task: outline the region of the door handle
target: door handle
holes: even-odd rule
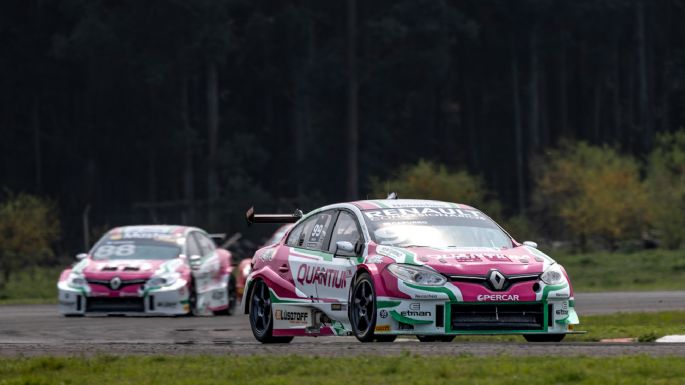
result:
[[[284,264],[278,268],[279,271],[284,273],[289,271],[288,265]]]

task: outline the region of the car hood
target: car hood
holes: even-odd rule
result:
[[[383,262],[390,263],[405,263],[428,266],[443,274],[484,275],[494,268],[505,274],[528,274],[541,273],[550,265],[555,263],[553,259],[536,249],[528,246],[521,246],[504,250],[492,248],[453,248],[445,249],[425,247],[410,247],[404,248],[379,245],[375,251],[377,255],[385,257]]]
[[[115,259],[103,260],[95,260],[87,259],[80,270],[88,278],[102,278],[118,276],[121,277],[142,278],[146,278],[160,273],[177,271],[183,266],[183,262],[179,259],[165,260],[119,260]]]

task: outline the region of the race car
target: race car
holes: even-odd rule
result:
[[[238,268],[238,276],[236,284],[236,289],[238,296],[242,296],[247,278],[250,273],[252,269],[252,258],[245,258],[239,263]],[[265,243],[261,247],[272,245],[278,243],[283,237],[287,231],[291,226],[291,224],[286,224],[279,227]]]
[[[253,270],[248,277],[242,303],[255,338],[262,343],[288,343],[296,336],[337,336],[354,335],[360,342],[392,341],[399,335],[414,335],[422,342],[452,341],[456,335],[491,334],[517,334],[532,342],[560,342],[579,322],[574,306],[574,295],[568,275],[562,266],[538,249],[534,242],[519,243],[484,213],[468,205],[427,200],[385,199],[335,204],[317,209],[307,214],[255,214],[253,209],[248,210],[247,223],[274,222],[296,222],[279,243],[259,249],[255,254]]]
[[[209,234],[196,227],[151,225],[118,227],[107,232],[93,247],[88,254],[78,254],[79,262],[62,272],[58,281],[59,311],[66,316],[77,316],[92,313],[109,314],[190,315],[230,314],[235,309],[236,297],[230,252],[215,246]]]

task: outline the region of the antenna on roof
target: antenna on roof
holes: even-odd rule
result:
[[[386,199],[393,200],[397,200],[399,197],[397,193],[395,192],[390,192],[387,197]]]

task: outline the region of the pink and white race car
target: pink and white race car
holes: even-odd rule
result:
[[[206,232],[198,228],[179,226],[131,226],[114,228],[104,235],[87,254],[78,254],[79,262],[62,272],[58,284],[60,312],[68,317],[91,313],[118,314],[140,313],[160,315],[205,314],[230,314],[235,307],[236,298],[230,251],[216,247]]]
[[[248,222],[297,222],[279,243],[259,249],[254,255],[254,269],[248,277],[242,304],[255,338],[263,343],[288,342],[295,336],[354,335],[359,341],[393,341],[397,335],[416,335],[420,341],[452,341],[456,335],[485,334],[518,334],[530,341],[561,341],[579,322],[574,306],[573,290],[564,268],[529,242],[519,243],[482,212],[466,205],[436,201],[387,199],[334,204],[315,210],[306,215],[258,214],[248,210]]]

